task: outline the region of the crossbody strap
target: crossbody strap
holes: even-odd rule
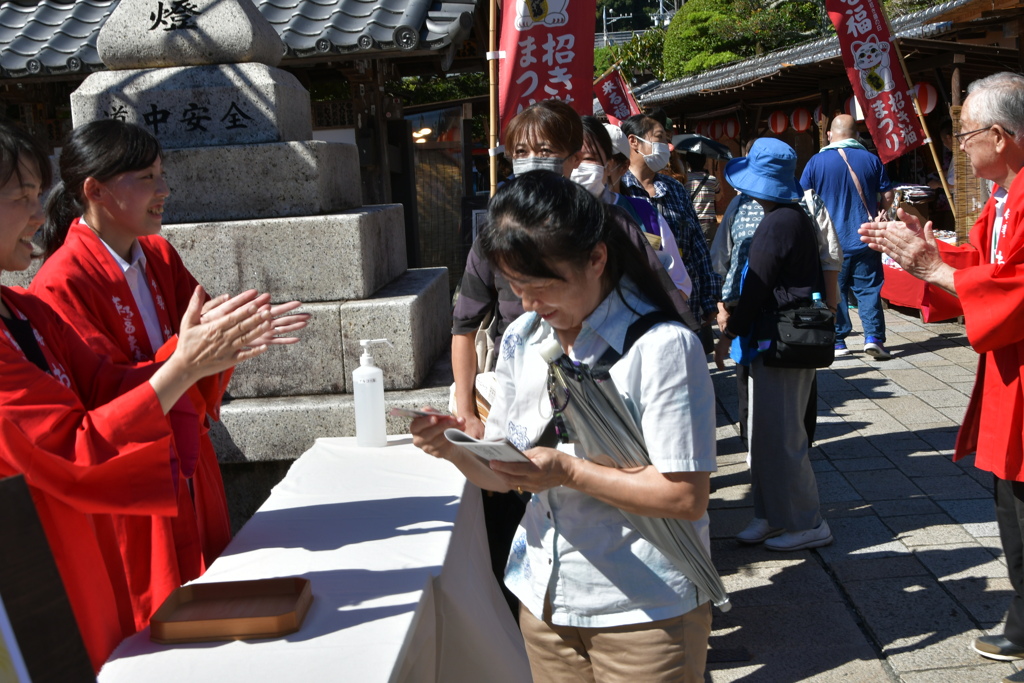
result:
[[[679,322],[678,316],[659,310],[655,310],[639,317],[627,329],[621,353],[610,346],[594,365],[591,370],[593,377],[600,379],[607,378],[611,367],[627,353],[640,337],[656,325],[665,322]]]
[[[708,181],[709,176],[705,174],[705,177],[701,181],[697,187],[692,192],[690,197],[692,202],[700,191]]]
[[[852,168],[843,149],[839,148],[837,151],[847,166],[852,179],[867,214],[869,222],[875,218],[872,215],[865,197],[859,178]]]

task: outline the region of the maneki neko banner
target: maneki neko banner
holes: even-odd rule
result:
[[[593,105],[593,43],[596,0],[505,0],[502,11],[499,56],[499,116],[502,135],[510,119],[523,109],[536,102],[548,99],[559,99],[568,103],[581,114],[592,114]]]
[[[862,107],[866,124],[883,162],[886,163],[925,143],[925,136],[914,111],[908,83],[902,70],[889,27],[877,0],[826,0],[826,8],[838,34],[845,67],[856,96]]]

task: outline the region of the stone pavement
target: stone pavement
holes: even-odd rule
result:
[[[958,323],[928,324],[890,309],[885,315],[892,361],[875,362],[861,352],[862,336],[850,337],[851,355],[818,372],[819,412],[816,442],[811,452],[824,515],[836,540],[830,547],[789,553],[775,553],[739,544],[731,538],[752,518],[748,471],[737,428],[735,380],[732,368],[713,372],[718,404],[718,473],[712,477],[711,521],[712,555],[732,596],[733,609],[725,615],[715,609],[706,680],[714,683],[815,681],[931,683],[995,683],[1015,671],[1015,665],[984,659],[969,649],[972,638],[988,632],[1001,633],[1001,622],[1011,594],[994,519],[991,475],[975,469],[971,458],[954,464],[950,456],[973,383],[977,359]]]

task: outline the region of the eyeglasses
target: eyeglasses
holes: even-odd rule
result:
[[[965,132],[962,132],[952,135],[958,143],[962,145],[966,143],[968,139],[976,134],[992,129],[994,126],[1000,124],[991,124],[991,125],[981,128]],[[1003,127],[1004,132],[1011,137],[1015,137],[1016,133]]]

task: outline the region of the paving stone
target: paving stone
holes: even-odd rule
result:
[[[915,369],[909,370],[892,370],[888,363],[883,372],[889,380],[899,385],[908,391],[912,391],[915,396],[921,396],[923,391],[927,391],[939,389],[945,389],[946,385],[931,375],[922,370]]]
[[[950,420],[957,424],[961,424],[966,413],[966,399],[963,406],[951,407],[939,407],[936,409]]]
[[[812,604],[841,603],[843,599],[833,582],[816,561],[809,559],[804,559],[796,563],[783,566],[740,568],[723,579],[734,603],[744,607],[778,605],[793,605],[806,600]]]
[[[835,469],[845,472],[850,471],[878,470],[891,469],[894,467],[893,463],[886,457],[879,456],[877,457],[869,457],[840,459],[835,461]]]
[[[853,517],[874,516],[875,512],[872,508],[872,505],[862,501],[838,501],[834,502],[822,502],[820,506],[821,510],[821,515],[826,519],[830,519],[842,517]]]
[[[970,544],[974,539],[958,524],[953,523],[949,516],[945,514],[931,514],[929,515],[913,515],[889,517],[884,520],[886,525],[896,534],[896,538],[909,547],[957,544]]]
[[[974,683],[985,682],[996,683],[1014,671],[1013,667],[1007,663],[990,662],[992,663],[981,663],[971,666],[944,668],[936,668],[924,671],[915,671],[903,673],[899,676],[902,683]]]
[[[940,357],[943,363],[941,366],[936,366],[930,367],[925,371],[940,380],[948,384],[952,382],[964,382],[969,381],[973,383],[976,375],[976,371],[955,363],[951,363],[946,359]]]
[[[922,495],[922,491],[909,479],[898,470],[880,470],[882,471],[848,472],[844,475],[848,481],[864,499],[869,501],[882,500],[903,499]]]
[[[921,576],[878,578],[867,581],[849,581],[844,584],[846,591],[869,631],[897,672],[947,666],[973,664],[976,656],[964,646],[964,633],[974,637],[979,633],[968,615],[952,599],[934,578]]]
[[[822,472],[815,474],[818,490],[820,504],[847,501],[859,501],[863,500],[860,494],[852,488],[840,472]]]
[[[716,612],[710,642],[709,659],[715,651],[746,650],[752,659],[734,668],[726,665],[709,665],[709,678],[715,683],[730,681],[826,681],[839,680],[862,681],[886,681],[886,672],[846,606],[840,602],[817,603],[813,609],[786,604],[738,606],[725,615]],[[822,633],[829,633],[829,638],[821,638]]]
[[[853,557],[836,561],[830,567],[840,582],[857,581],[868,581],[876,579],[888,579],[900,577],[921,576],[930,576],[928,568],[920,562],[919,558],[911,554],[880,557]]]
[[[855,436],[848,436],[842,439],[831,440],[826,443],[820,443],[818,447],[828,457],[833,460],[845,458],[875,458],[882,455],[879,450],[866,441]]]
[[[963,475],[963,470],[952,462],[949,458],[936,453],[930,445],[924,443],[924,448],[919,452],[912,454],[905,454],[897,452],[885,452],[888,458],[901,472],[910,477],[934,477],[938,476],[954,478]]]
[[[938,513],[942,511],[934,502],[924,497],[874,501],[870,503],[872,509],[881,517],[916,515]]]
[[[896,418],[900,423],[909,426],[924,423],[934,423],[942,420],[944,416],[919,398],[915,396],[896,396],[891,398],[878,399],[874,401],[880,408]]]
[[[875,558],[910,554],[908,548],[902,543],[894,538],[894,533],[875,516],[868,517],[850,517],[827,520],[834,538],[833,544],[815,550],[829,565],[858,556]]]
[[[729,507],[718,504],[709,507],[710,537],[714,539],[733,539],[735,535],[745,528],[752,518],[752,511],[750,507]]]
[[[913,482],[934,500],[949,499],[975,499],[984,497],[986,492],[979,484],[966,474],[960,474],[955,476],[927,477],[914,477]]]
[[[950,389],[945,383],[941,383],[943,388],[934,390],[915,391],[915,395],[927,404],[937,409],[946,408],[956,408],[965,409],[967,401],[961,392],[954,389]]]

